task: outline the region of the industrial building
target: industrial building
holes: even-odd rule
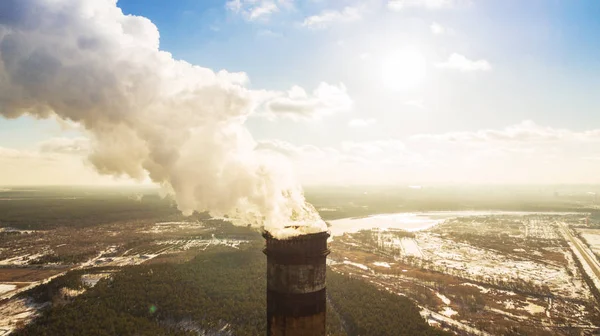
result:
[[[317,336],[326,335],[326,259],[329,252],[327,241],[330,235],[326,232],[302,235],[286,239],[276,239],[268,232],[263,232],[266,242],[264,252],[267,256],[267,335],[274,336],[301,336],[312,335]]]

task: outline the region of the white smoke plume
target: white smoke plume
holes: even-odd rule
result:
[[[173,194],[180,210],[188,215],[195,211],[209,211],[214,215],[230,215],[243,225],[265,226],[275,237],[322,231],[327,228],[312,206],[306,203],[302,191],[286,162],[255,150],[256,143],[244,125],[246,118],[258,107],[277,94],[249,90],[243,86],[248,79],[244,73],[217,72],[174,59],[170,53],[159,50],[159,33],[156,26],[147,18],[123,14],[115,0],[0,0],[0,115],[11,119],[28,114],[40,118],[54,117],[82,125],[91,138],[90,161],[100,173],[142,179],[148,177]],[[301,230],[283,229],[288,225],[301,225]]]

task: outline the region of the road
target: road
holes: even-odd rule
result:
[[[587,264],[594,274],[588,274],[591,276],[595,276],[596,280],[600,279],[600,264],[595,256],[579,238],[573,235],[570,231],[568,227],[565,223],[559,223],[559,229],[563,235],[565,239],[571,243],[579,253],[582,256],[583,260],[579,260],[583,263]]]

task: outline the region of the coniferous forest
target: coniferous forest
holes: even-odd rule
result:
[[[109,279],[102,280],[94,287],[69,301],[57,300],[60,288],[66,287],[74,289],[80,288],[79,271],[74,271],[23,294],[41,302],[53,302],[35,321],[13,334],[18,336],[27,335],[196,335],[203,332],[209,335],[264,335],[266,331],[266,301],[265,257],[260,251],[261,246],[257,243],[242,250],[234,251],[224,248],[216,248],[202,253],[189,262],[177,264],[155,264],[126,267]],[[329,271],[328,278],[328,309],[327,326],[329,335],[438,335],[446,333],[429,327],[419,314],[419,309],[406,298],[383,291],[363,281]]]

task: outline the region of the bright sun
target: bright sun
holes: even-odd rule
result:
[[[426,61],[423,55],[418,50],[412,49],[404,49],[389,53],[382,63],[382,77],[384,85],[389,89],[396,91],[403,91],[417,88],[423,83],[426,73]]]

